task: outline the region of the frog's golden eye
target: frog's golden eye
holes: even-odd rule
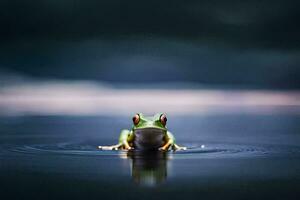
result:
[[[165,126],[167,122],[167,118],[165,114],[162,114],[160,117],[160,119],[161,123]]]
[[[140,117],[137,113],[132,119],[134,124],[137,125],[138,124],[140,120]]]

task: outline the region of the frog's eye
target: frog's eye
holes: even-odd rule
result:
[[[167,122],[167,118],[165,114],[162,114],[160,117],[160,119],[161,123],[165,126]]]
[[[139,123],[140,119],[139,115],[137,113],[132,119],[134,124],[137,125]]]

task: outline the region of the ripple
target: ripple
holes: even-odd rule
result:
[[[234,157],[239,157],[237,158],[246,157],[265,156],[282,154],[296,155],[300,156],[300,148],[288,146],[288,147],[275,145],[277,146],[262,145],[262,146],[241,145],[237,144],[217,144],[209,143],[204,145],[203,144],[199,145],[185,145],[189,148],[185,151],[170,152],[173,158],[211,158]],[[70,143],[42,144],[27,145],[13,146],[7,147],[6,150],[12,152],[20,154],[41,155],[53,155],[86,156],[119,156],[126,153],[126,151],[106,151],[97,149],[97,147],[89,144],[81,143]]]
[[[99,150],[94,146],[81,144],[79,143],[60,143],[56,144],[42,144],[30,145],[18,146],[10,149],[10,151],[18,153],[37,155],[76,155],[81,156],[79,155],[86,156],[115,156],[121,154],[117,151],[103,151]]]
[[[275,149],[274,149],[270,147],[262,147],[246,145],[228,144],[206,144],[204,148],[203,145],[190,148],[186,151],[181,151],[176,153],[183,157],[210,157],[214,158],[227,157],[244,157],[263,156],[269,154],[274,154],[276,153]]]

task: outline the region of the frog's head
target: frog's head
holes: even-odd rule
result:
[[[157,149],[163,145],[164,143],[164,139],[167,132],[166,124],[167,120],[167,118],[165,114],[161,113],[157,114],[152,117],[145,117],[143,114],[139,113],[133,117],[133,125],[132,129],[135,135],[134,146],[140,149],[146,150],[151,149]]]
[[[133,121],[133,130],[152,129],[158,129],[164,131],[168,130],[167,129],[166,127],[167,119],[166,115],[163,113],[159,113],[151,117],[145,117],[142,113],[138,113],[134,115],[132,119]]]

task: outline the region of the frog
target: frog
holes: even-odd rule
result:
[[[162,151],[175,150],[173,151],[182,150],[186,150],[187,148],[176,144],[174,135],[168,130],[167,125],[167,117],[165,113],[158,113],[153,116],[146,116],[141,113],[136,113],[132,118],[132,129],[122,129],[119,137],[119,141],[116,145],[106,146],[98,146],[98,149],[105,150],[135,150],[133,149],[142,150],[157,150]]]

